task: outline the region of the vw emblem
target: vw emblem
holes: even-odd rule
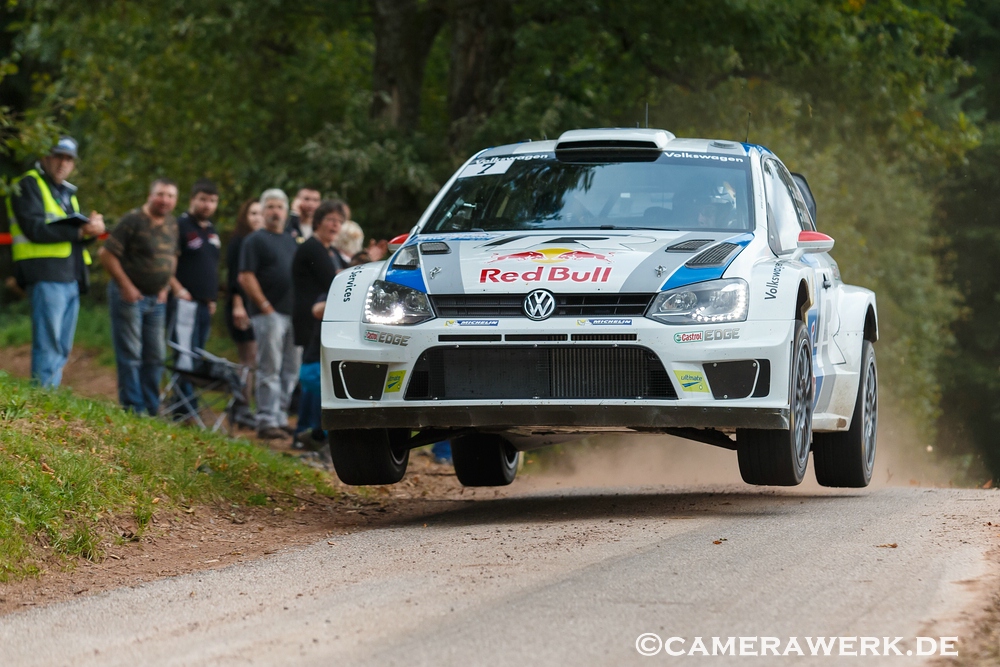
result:
[[[556,300],[552,293],[546,290],[536,290],[526,296],[523,303],[523,308],[526,316],[531,319],[537,321],[545,320],[554,313],[556,305]]]

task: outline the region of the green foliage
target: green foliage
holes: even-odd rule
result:
[[[21,111],[16,110],[0,103],[0,163],[7,165],[17,165],[38,155],[46,153],[55,143],[59,135],[58,127],[53,116],[53,109],[47,104]],[[4,84],[4,79],[18,72],[14,54],[0,60],[0,88]],[[8,166],[0,177],[0,198],[8,196],[11,191],[10,181],[16,176],[16,170]]]
[[[321,22],[308,5],[268,1],[131,3],[32,3],[33,29],[39,33],[38,58],[50,57],[61,66],[62,84],[78,103],[67,119],[81,141],[82,159],[76,180],[91,207],[116,216],[141,203],[151,178],[164,175],[179,181],[182,191],[201,175],[216,180],[226,195],[223,204],[231,214],[244,199],[274,185],[289,188],[316,178],[303,164],[301,150],[307,139],[327,122],[341,117],[352,92],[364,87],[369,69],[370,47],[337,25],[335,12]]]
[[[43,562],[50,558],[66,562],[75,557],[100,560],[104,543],[120,538],[114,527],[123,523],[134,525],[136,535],[141,534],[156,512],[171,512],[182,506],[212,503],[258,506],[275,502],[274,496],[305,491],[330,496],[336,494],[321,474],[288,458],[249,443],[128,414],[109,403],[75,398],[66,392],[47,392],[0,373],[0,582],[37,573]]]
[[[956,286],[961,292],[966,309],[953,329],[958,345],[955,353],[942,360],[941,376],[947,390],[944,402],[946,416],[939,441],[942,450],[952,454],[978,453],[994,476],[1000,472],[1000,450],[996,443],[996,434],[1000,425],[1000,281],[1000,275],[987,268],[1000,265],[1000,234],[992,201],[993,193],[1000,191],[1000,123],[992,123],[985,129],[983,146],[970,154],[968,163],[953,170],[944,188],[939,217],[941,225],[948,235],[948,259]]]
[[[939,451],[962,459],[968,468],[980,470],[980,477],[1000,475],[1000,449],[997,445],[996,435],[1000,421],[1000,318],[997,314],[1000,301],[1000,280],[990,268],[1000,263],[1000,241],[993,198],[1000,187],[1000,80],[1000,5],[990,0],[968,0],[956,18],[957,35],[953,51],[975,66],[975,74],[962,84],[960,96],[976,117],[983,121],[983,145],[968,154],[967,160],[952,167],[942,185],[936,220],[946,241],[941,253],[963,300],[962,316],[953,324],[956,347],[941,361],[939,372],[945,392],[938,442]]]

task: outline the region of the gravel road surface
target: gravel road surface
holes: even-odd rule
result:
[[[695,637],[779,637],[783,648],[788,637],[846,636],[905,637],[899,649],[915,648],[912,637],[962,635],[961,613],[978,608],[997,584],[988,554],[1000,540],[1000,492],[892,487],[858,492],[758,491],[741,488],[688,489],[658,488],[522,492],[517,496],[471,502],[464,508],[392,527],[332,537],[311,546],[247,564],[175,578],[0,617],[1,665],[484,665],[497,666],[684,663],[713,664],[721,658],[643,658],[636,652],[636,638],[643,633],[684,637],[689,648]],[[723,659],[729,664],[814,664],[818,658],[734,658]],[[826,659],[823,664],[919,664],[920,658]]]

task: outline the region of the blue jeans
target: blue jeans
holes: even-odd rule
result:
[[[108,297],[112,328],[112,337],[117,367],[119,399],[123,407],[140,414],[156,415],[159,408],[159,391],[165,355],[164,329],[165,325],[165,304],[157,303],[157,296],[145,296],[133,305],[123,300],[117,283],[112,279],[108,285]]]
[[[299,375],[301,391],[296,429],[297,433],[307,430],[320,429],[322,408],[321,397],[320,362],[301,364]]]
[[[47,388],[56,387],[61,383],[62,372],[71,351],[79,312],[79,286],[77,282],[51,282],[45,281],[29,285],[27,291],[31,304],[32,340],[31,377],[42,386]]]
[[[182,347],[193,352],[199,349],[204,349],[210,333],[211,325],[211,317],[208,303],[197,302],[193,326],[188,326],[189,323],[178,317],[176,302],[173,307],[174,312],[172,317],[169,316],[169,301],[168,303],[168,318],[171,328],[169,332],[170,340]],[[197,407],[197,398],[192,398],[193,388],[189,382],[179,380],[175,388],[178,394],[189,398],[192,406]],[[175,355],[176,363],[181,367],[181,355],[178,351]],[[177,408],[178,412],[182,413],[189,410],[186,408]],[[192,366],[191,370],[198,370]]]

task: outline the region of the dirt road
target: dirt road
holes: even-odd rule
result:
[[[736,487],[685,489],[675,487],[553,491],[528,487],[513,497],[474,501],[459,509],[369,531],[339,536],[250,563],[169,579],[0,618],[0,665],[226,665],[259,664],[424,665],[649,664],[636,651],[636,638],[647,631],[666,637],[724,637],[792,637],[841,636],[904,637],[900,650],[914,649],[913,636],[964,636],[963,610],[978,609],[997,582],[986,554],[1000,542],[1000,493],[993,491],[889,488],[857,492],[757,491]],[[918,664],[920,658],[869,658],[861,664]],[[809,664],[817,659],[789,657],[780,663]]]

